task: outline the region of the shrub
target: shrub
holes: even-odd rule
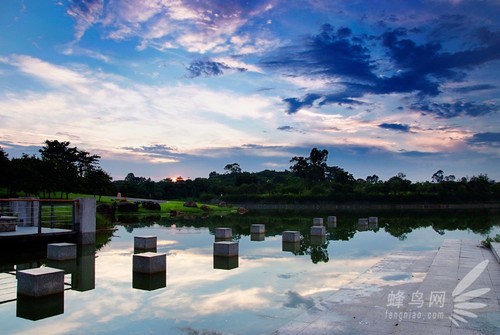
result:
[[[125,201],[122,201],[117,204],[117,208],[118,212],[134,212],[138,211],[138,204]]]

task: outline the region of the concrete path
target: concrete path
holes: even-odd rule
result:
[[[298,335],[355,334],[377,335],[388,334],[462,335],[483,334],[500,334],[500,265],[491,250],[480,247],[480,241],[462,240],[446,240],[438,251],[394,253],[382,260],[349,284],[317,304],[299,317],[272,333],[274,335]]]

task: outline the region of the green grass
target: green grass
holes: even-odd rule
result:
[[[481,243],[484,247],[489,248],[491,248],[491,243],[494,242],[500,242],[500,234],[496,234],[496,236],[494,237],[490,237],[488,236],[485,240],[481,241]]]

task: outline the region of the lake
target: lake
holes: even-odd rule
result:
[[[495,211],[449,211],[387,211],[369,212],[339,211],[335,213],[251,212],[241,216],[233,215],[203,218],[193,217],[173,218],[156,215],[147,217],[119,216],[105,224],[109,228],[98,233],[96,246],[79,248],[77,261],[64,264],[66,289],[63,296],[43,301],[26,301],[16,298],[15,270],[55,265],[44,259],[23,260],[15,264],[0,264],[0,327],[2,334],[213,334],[270,334],[368,269],[385,256],[394,251],[436,250],[445,239],[480,239],[500,233],[500,214]],[[134,236],[157,235],[157,252],[167,254],[167,279],[142,277],[133,274]],[[239,258],[235,261],[213,260],[214,231],[216,227],[231,227],[234,241],[239,241]],[[314,218],[329,215],[337,215],[337,227],[329,229],[324,241],[318,241],[308,235]],[[281,232],[287,230],[301,231],[302,239],[297,247],[285,247],[282,243]],[[258,238],[249,234],[251,224],[266,224],[266,235]],[[358,226],[358,217],[378,216],[378,225]]]

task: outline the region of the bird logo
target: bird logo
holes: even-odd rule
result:
[[[484,260],[473,268],[462,280],[456,287],[452,293],[453,303],[453,311],[449,319],[458,327],[460,327],[459,322],[468,323],[468,321],[464,317],[477,318],[476,314],[470,311],[485,307],[488,304],[476,302],[470,302],[470,300],[481,296],[489,292],[491,288],[485,288],[477,289],[465,292],[464,291],[472,285],[475,280],[479,277],[486,268],[488,264],[489,260]]]

